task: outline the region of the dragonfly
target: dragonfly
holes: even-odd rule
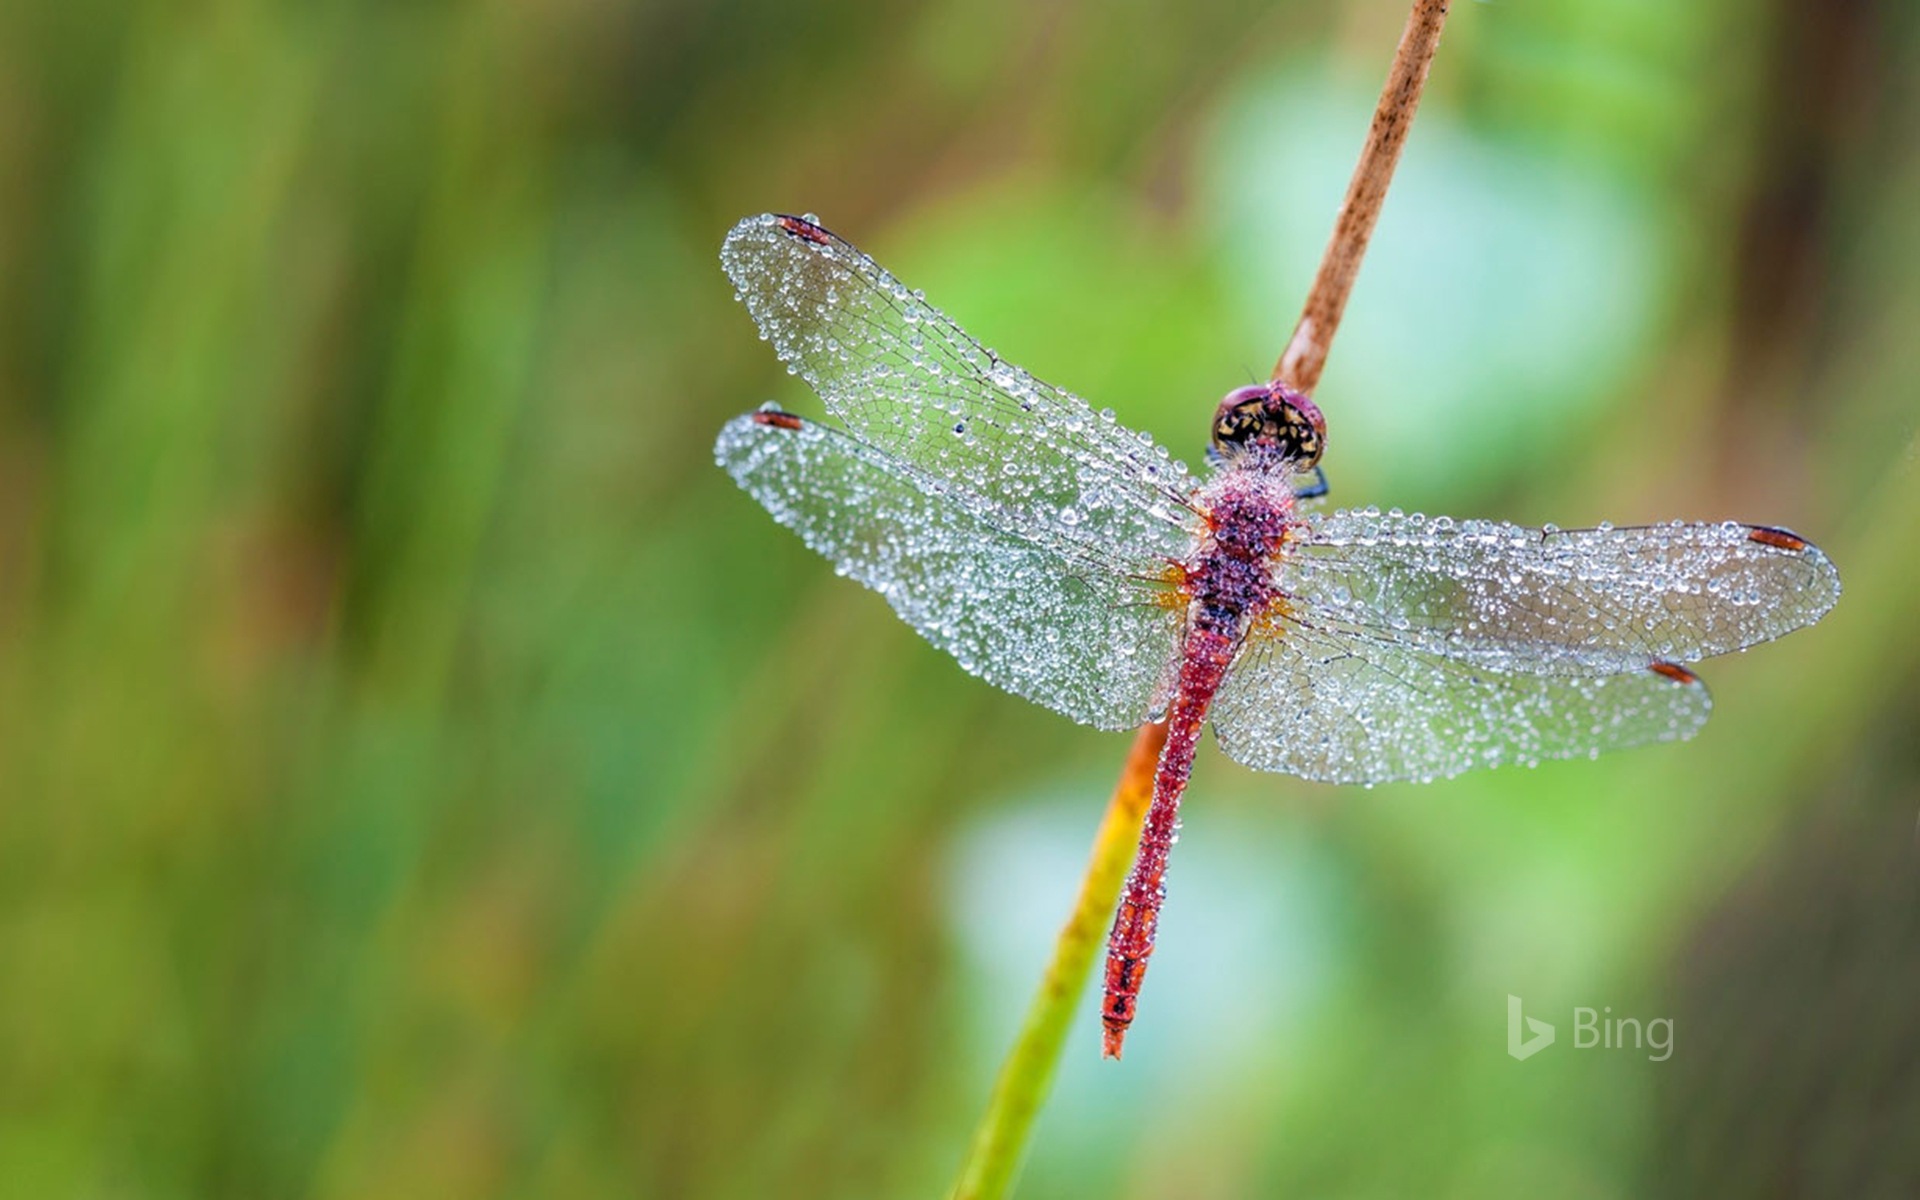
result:
[[[1751,647],[1819,620],[1839,598],[1838,572],[1821,550],[1788,529],[1729,521],[1563,529],[1362,508],[1323,512],[1325,417],[1310,397],[1278,381],[1235,388],[1214,410],[1203,478],[1146,435],[1009,363],[812,216],[769,214],[744,219],[725,237],[720,261],[766,342],[819,396],[837,427],[768,405],[724,425],[715,458],[743,489],[846,576],[879,593],[908,625],[980,679],[1090,726],[1113,730],[1166,722],[1148,811],[1108,939],[1102,1005],[1103,1055],[1119,1058],[1153,949],[1182,798],[1207,724],[1227,756],[1249,767],[1340,785],[1433,780],[1480,768],[1572,758],[1694,736],[1710,714],[1710,692],[1687,663]]]

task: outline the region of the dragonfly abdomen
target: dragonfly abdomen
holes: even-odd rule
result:
[[[1185,639],[1177,692],[1167,717],[1168,733],[1155,773],[1153,797],[1143,826],[1135,861],[1125,885],[1109,939],[1102,1010],[1104,1056],[1117,1059],[1136,1010],[1138,994],[1154,944],[1158,915],[1165,896],[1165,870],[1178,830],[1178,804],[1187,784],[1210,703],[1224,678],[1238,640],[1238,621],[1230,620],[1224,624],[1201,617],[1191,622]]]

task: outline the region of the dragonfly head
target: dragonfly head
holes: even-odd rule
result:
[[[1308,471],[1316,465],[1325,447],[1325,423],[1322,413],[1310,398],[1282,383],[1248,385],[1227,394],[1216,411],[1208,457],[1215,465],[1227,465],[1249,458],[1285,465],[1292,472]]]

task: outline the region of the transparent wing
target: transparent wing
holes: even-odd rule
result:
[[[1353,629],[1366,637],[1506,671],[1575,675],[1630,671],[1656,661],[1688,662],[1750,646],[1812,623],[1832,608],[1841,590],[1836,570],[1821,551],[1786,531],[1729,522],[1559,531],[1532,529],[1491,521],[1456,521],[1368,509],[1307,517],[1307,535],[1291,545],[1276,571],[1291,607],[1308,625]]]
[[[845,574],[881,594],[908,624],[972,673],[995,685],[1087,724],[1114,730],[1137,726],[1157,707],[1163,675],[1177,652],[1184,610],[1160,602],[1159,587],[1149,574],[1165,564],[1123,558],[1116,549],[1099,559],[1085,552],[1073,559],[1001,529],[953,497],[923,489],[919,477],[873,448],[837,430],[784,414],[761,413],[738,417],[722,429],[715,457],[745,490]]]
[[[1475,768],[1594,756],[1606,750],[1691,737],[1707,719],[1712,704],[1707,688],[1691,672],[1669,665],[1601,676],[1510,674],[1427,653],[1404,644],[1363,640],[1349,631],[1323,630],[1287,623],[1250,643],[1231,667],[1211,710],[1214,727],[1225,754],[1248,766],[1337,784],[1442,779]]]
[[[769,214],[741,221],[721,248],[722,264],[763,335],[793,372],[805,379],[854,436],[925,475],[926,487],[969,495],[977,508],[992,507],[994,523],[1044,545],[1123,544],[1168,558],[1186,554],[1197,521],[1188,503],[1193,480],[1162,446],[1115,423],[1110,411],[1096,415],[1085,402],[1004,362],[851,245],[807,219]]]

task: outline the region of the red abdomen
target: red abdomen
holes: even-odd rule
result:
[[[1178,829],[1178,803],[1188,780],[1209,705],[1231,660],[1237,630],[1196,621],[1186,637],[1177,693],[1168,715],[1168,735],[1155,775],[1153,798],[1143,827],[1135,862],[1125,885],[1109,938],[1102,1009],[1104,1056],[1117,1059],[1136,1008],[1138,994],[1153,947],[1159,912],[1165,893],[1165,866]]]

